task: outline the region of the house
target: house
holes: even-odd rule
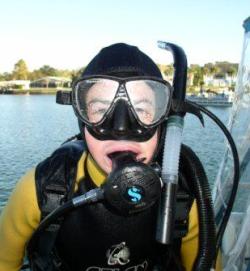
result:
[[[56,77],[48,76],[46,77],[45,77],[35,80],[30,83],[30,87],[33,88],[67,88],[71,87],[71,82],[72,80],[68,78],[60,77]]]
[[[222,87],[229,87],[236,83],[237,77],[235,76],[230,76],[226,74],[226,76],[222,78],[217,78],[211,75],[204,75],[203,79],[204,83],[205,86]]]
[[[11,80],[9,81],[0,81],[0,89],[22,89],[26,90],[30,88],[30,80]]]

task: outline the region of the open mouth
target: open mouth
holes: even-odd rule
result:
[[[129,151],[115,151],[113,152],[108,154],[108,156],[111,160],[117,157],[125,154],[130,155],[135,161],[136,159],[137,154],[133,152]]]
[[[112,163],[111,161],[115,159],[120,156],[130,156],[130,160],[131,159],[137,162],[143,162],[147,159],[144,157],[142,157],[142,155],[139,150],[132,149],[128,148],[124,149],[122,149],[116,150],[118,149],[110,150],[111,151],[107,153],[107,156],[110,161]]]
[[[122,166],[129,163],[142,162],[147,158],[142,157],[140,158],[139,159],[139,154],[131,151],[116,151],[109,153],[107,156],[111,165],[113,170],[118,167]]]

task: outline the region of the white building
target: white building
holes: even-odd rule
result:
[[[30,88],[30,80],[12,80],[8,81],[0,81],[0,88],[12,88],[25,89],[25,90]]]
[[[203,81],[204,81],[205,86],[223,87],[229,87],[236,83],[237,76],[232,76],[226,75],[225,78],[214,78],[213,76],[209,75],[204,75]]]
[[[56,77],[48,76],[46,77],[45,77],[35,80],[30,83],[30,87],[35,88],[61,88],[63,87],[68,88],[71,86],[71,82],[72,80],[68,78],[60,77]]]

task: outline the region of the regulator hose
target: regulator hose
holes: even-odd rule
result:
[[[216,247],[216,228],[214,219],[213,206],[208,180],[206,174],[202,165],[199,159],[193,151],[187,146],[183,145],[181,155],[182,162],[189,170],[190,176],[194,176],[188,180],[189,187],[197,201],[197,206],[199,221],[199,246],[198,255],[195,262],[192,271],[208,271],[210,270],[214,260]]]
[[[214,121],[219,127],[222,131],[226,137],[230,146],[233,158],[234,168],[233,183],[231,192],[228,200],[227,207],[225,211],[221,222],[219,226],[218,232],[216,238],[216,252],[214,260],[213,266],[215,269],[216,262],[216,258],[221,245],[223,236],[231,213],[237,192],[240,179],[240,167],[238,154],[236,146],[232,137],[230,133],[223,123],[211,112],[202,106],[192,102],[189,101],[187,102],[191,104],[204,113]]]
[[[41,221],[41,222],[34,233],[30,241],[29,247],[30,247],[34,244],[33,243],[37,241],[37,238],[41,232],[45,230],[59,218],[64,215],[71,211],[75,208],[79,206],[82,206],[87,204],[94,203],[98,201],[103,199],[103,192],[100,188],[96,188],[96,189],[91,190],[84,194],[66,202],[66,203],[61,206],[57,208],[53,211]]]

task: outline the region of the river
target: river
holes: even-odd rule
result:
[[[73,135],[78,133],[78,125],[71,106],[64,106],[56,104],[54,95],[0,95],[0,169],[0,211],[5,204],[13,188],[20,177],[29,169],[35,166],[40,161],[45,158],[64,141]],[[183,142],[193,148],[200,158],[204,166],[211,184],[212,185],[214,181],[224,149],[224,138],[221,132],[214,123],[205,117],[205,128],[203,128],[197,118],[189,115],[185,117],[185,125],[183,138]],[[208,108],[220,118],[226,124],[230,108]]]

